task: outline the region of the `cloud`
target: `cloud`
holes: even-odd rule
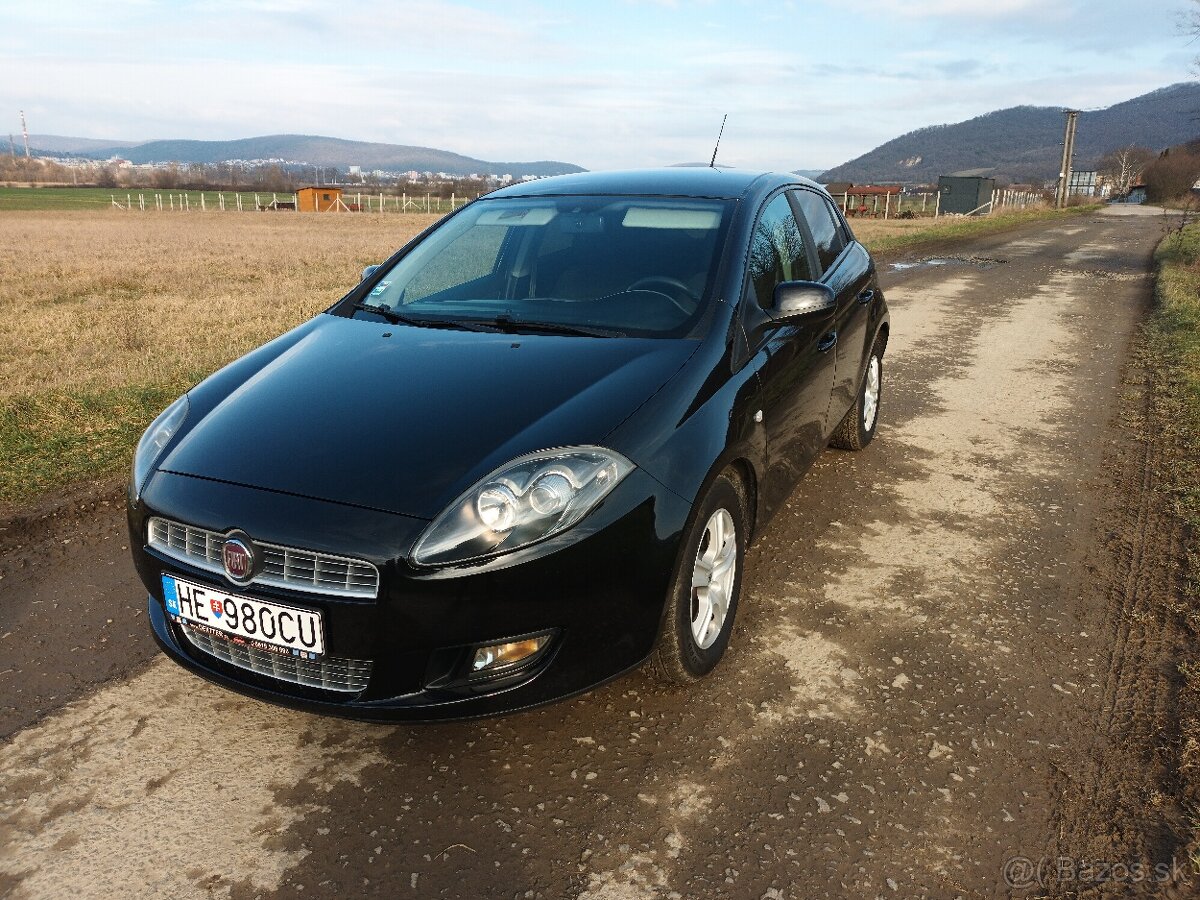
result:
[[[938,44],[974,39],[991,43],[1013,39],[1060,48],[1111,49],[1159,41],[1173,32],[1180,4],[1188,0],[1146,0],[1135,12],[1129,0],[971,0],[820,0],[833,8],[883,20],[894,27],[919,24],[930,42]]]
[[[965,78],[977,75],[983,67],[981,62],[976,59],[959,59],[934,64],[934,68],[944,76],[948,78]]]
[[[1035,12],[1041,13],[1051,5],[1042,0],[850,0],[846,5],[865,9],[872,12],[914,19],[927,19],[931,17],[944,17],[977,20],[987,20],[1009,16],[1020,13]]]
[[[290,131],[438,147],[493,161],[557,158],[594,168],[660,164],[708,158],[722,114],[731,114],[721,153],[723,162],[785,169],[836,165],[904,132],[1019,104],[1103,106],[1186,77],[1187,64],[1173,74],[1169,54],[1184,49],[1169,17],[1153,26],[1153,15],[1130,16],[1126,0],[1065,0],[1045,8],[1027,0],[825,0],[800,4],[706,3],[698,16],[694,0],[665,9],[655,0],[598,5],[513,0],[501,10],[480,0],[340,0],[197,0],[181,7],[133,0],[60,0],[52,4],[15,4],[0,8],[0,112],[25,108],[35,131],[111,138],[180,137],[211,139]],[[1048,27],[1046,16],[1069,15],[1070,27]]]

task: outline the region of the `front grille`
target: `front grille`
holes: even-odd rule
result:
[[[369,562],[310,551],[256,542],[255,546],[263,554],[263,565],[252,583],[270,585],[311,593],[369,599],[377,597],[379,584],[379,571]],[[216,574],[225,574],[222,558],[225,536],[220,533],[180,524],[155,516],[149,520],[148,542],[150,546],[175,559]]]
[[[372,661],[331,657],[315,660],[308,660],[293,656],[256,649],[207,634],[183,623],[180,628],[190,643],[198,649],[231,665],[259,674],[304,686],[349,693],[358,693],[366,689],[372,669]]]

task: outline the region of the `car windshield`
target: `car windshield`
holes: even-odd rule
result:
[[[562,333],[603,333],[645,337],[685,337],[695,328],[707,307],[731,206],[729,201],[683,198],[573,196],[481,200],[454,216],[389,269],[373,275],[373,288],[360,302],[402,314],[408,320],[491,324],[517,331],[524,324],[562,327]]]

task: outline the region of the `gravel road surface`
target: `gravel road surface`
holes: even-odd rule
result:
[[[281,710],[216,689],[156,655],[127,549],[119,493],[76,497],[48,518],[12,523],[0,536],[0,896],[338,897],[693,898],[1021,897],[1060,893],[1123,895],[1130,886],[1078,875],[1038,887],[1037,864],[1060,859],[1167,865],[1171,849],[1157,824],[1158,736],[1171,727],[1170,633],[1146,609],[1145,597],[1170,589],[1177,536],[1150,496],[1153,463],[1138,432],[1141,391],[1129,355],[1151,295],[1150,252],[1164,230],[1162,216],[1115,210],[958,245],[944,256],[887,263],[883,283],[894,316],[878,438],[864,454],[826,452],[752,551],[732,649],[712,678],[688,690],[666,691],[638,672],[578,699],[501,719],[421,727],[364,725]]]

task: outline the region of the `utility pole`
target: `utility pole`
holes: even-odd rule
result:
[[[25,155],[28,160],[31,157],[29,143],[28,131],[27,129],[26,122],[23,110],[21,110],[20,113],[24,142]]]
[[[1065,110],[1066,122],[1064,136],[1063,153],[1060,171],[1060,180],[1056,200],[1056,208],[1066,208],[1070,192],[1070,182],[1073,165],[1074,148],[1079,110]]]
[[[15,159],[16,155],[15,146],[15,141],[11,132],[10,135],[10,156]]]

